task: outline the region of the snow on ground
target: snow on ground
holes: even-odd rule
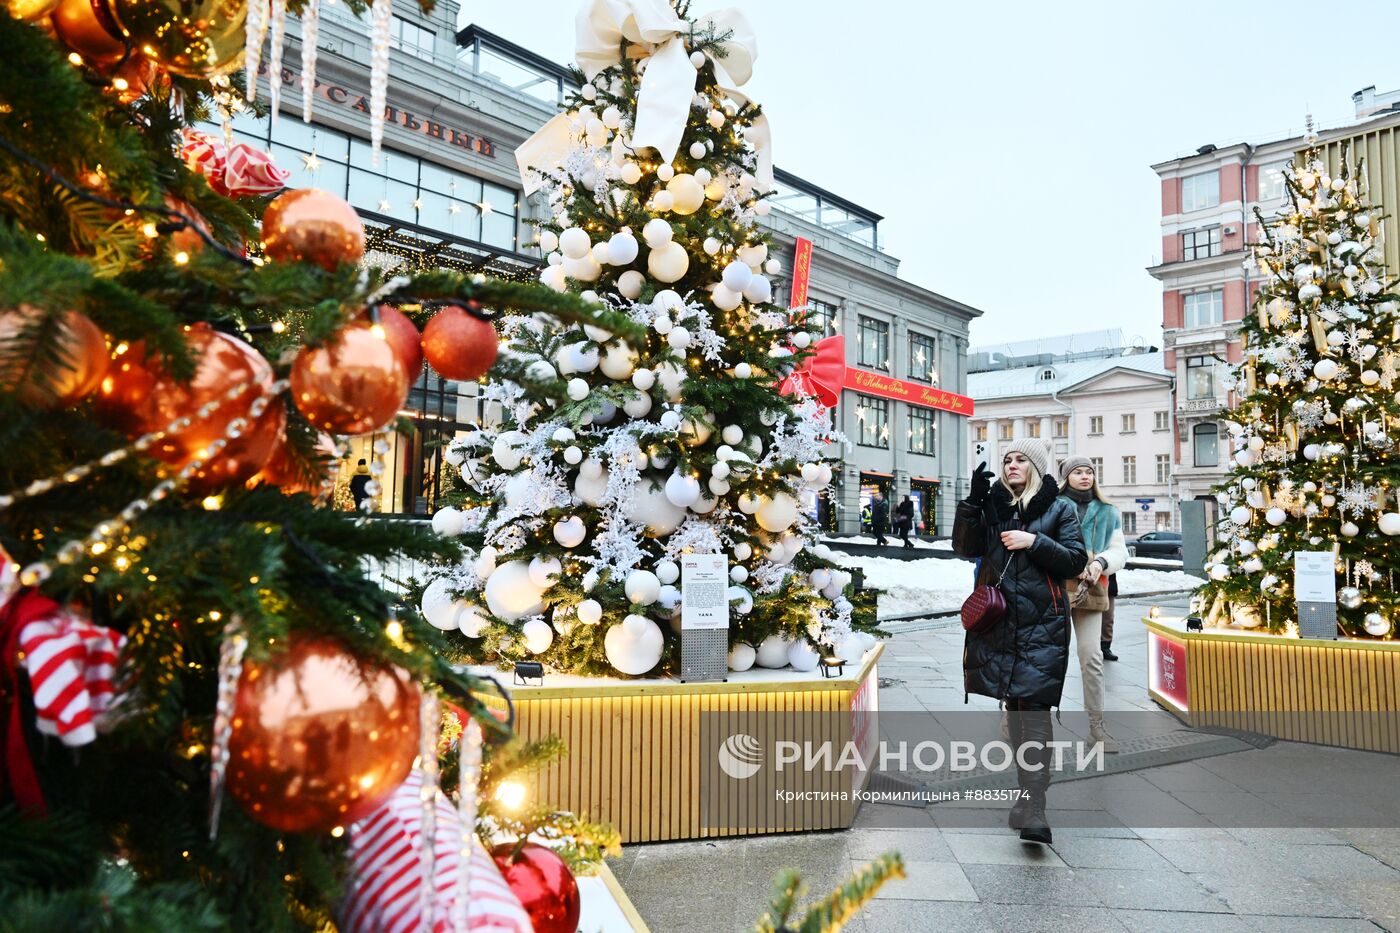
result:
[[[973,562],[933,558],[906,561],[893,558],[858,556],[837,552],[834,559],[843,566],[864,571],[866,585],[883,591],[879,597],[878,614],[881,619],[923,612],[934,613],[955,612],[970,593],[973,585]],[[1118,573],[1119,596],[1123,597],[1138,594],[1195,589],[1203,581],[1184,572],[1149,569],[1132,569]]]
[[[845,536],[837,538],[827,537],[822,538],[823,543],[838,547],[844,544],[852,544],[872,546],[878,545],[875,538],[868,535],[857,535],[855,536]],[[921,549],[939,549],[946,550],[951,548],[950,542],[944,541],[932,542],[911,537],[912,548]],[[903,547],[902,541],[897,534],[888,534],[886,547]]]
[[[1183,567],[1183,562],[1179,559],[1149,558],[1151,557],[1130,557],[1129,560],[1136,564],[1152,567],[1179,568]]]

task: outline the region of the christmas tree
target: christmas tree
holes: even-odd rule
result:
[[[554,289],[602,301],[645,331],[639,338],[538,315],[502,321],[508,353],[523,375],[485,387],[498,418],[449,448],[448,459],[460,467],[465,489],[433,522],[467,549],[471,559],[441,569],[423,593],[423,613],[438,626],[462,631],[465,657],[498,662],[535,656],[564,671],[642,675],[671,665],[682,596],[679,564],[686,554],[725,554],[730,569],[731,667],[815,667],[822,653],[857,658],[873,641],[853,629],[852,602],[842,593],[851,580],[815,542],[816,526],[803,509],[832,479],[825,452],[835,437],[815,399],[779,393],[779,384],[811,351],[813,337],[804,320],[773,303],[774,279],[782,270],[756,220],[767,214],[772,191],[768,125],[763,110],[735,89],[748,79],[756,52],[748,24],[734,11],[692,22],[682,2],[670,9],[658,1],[648,16],[610,24],[596,8],[579,14],[581,89],[519,153],[527,191],[541,189],[551,210],[537,237],[550,263],[540,278]]]
[[[1400,407],[1397,391],[1397,296],[1381,262],[1381,207],[1368,203],[1364,160],[1350,165],[1344,148],[1335,176],[1313,147],[1284,172],[1289,202],[1272,218],[1258,217],[1262,239],[1254,248],[1254,261],[1266,278],[1241,329],[1244,358],[1232,380],[1241,402],[1228,425],[1233,447],[1231,476],[1217,492],[1222,508],[1215,549],[1207,564],[1209,580],[1198,594],[1200,607],[1213,623],[1296,633],[1297,610],[1293,590],[1294,552],[1331,552],[1336,568],[1339,629],[1348,636],[1392,636],[1400,602],[1394,586],[1395,557],[1389,538],[1400,534],[1396,487],[1400,479],[1395,443]]]
[[[10,0],[0,10],[0,435],[8,452],[0,466],[0,646],[0,731],[0,912],[8,929],[323,929],[358,881],[348,851],[355,821],[370,815],[408,775],[436,773],[439,695],[479,723],[489,745],[509,730],[480,700],[489,685],[451,664],[444,636],[365,573],[369,563],[455,559],[458,545],[404,523],[380,522],[323,506],[338,436],[374,431],[397,418],[424,352],[436,367],[483,373],[496,354],[492,315],[538,311],[631,335],[635,323],[541,287],[443,271],[393,279],[359,266],[365,233],[352,207],[324,191],[282,192],[283,175],[262,153],[192,129],[243,102],[227,77],[245,50],[243,4]],[[439,339],[420,345],[417,324]]]

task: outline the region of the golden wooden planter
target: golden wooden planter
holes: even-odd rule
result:
[[[627,843],[849,827],[856,808],[851,802],[816,801],[785,807],[763,797],[761,779],[740,792],[713,794],[702,804],[702,769],[713,765],[715,750],[701,748],[702,713],[784,714],[785,732],[806,741],[843,743],[878,736],[877,661],[884,645],[876,645],[859,664],[849,664],[842,676],[823,680],[815,670],[808,679],[778,683],[736,676],[724,683],[600,680],[547,674],[544,686],[510,687],[518,734],[529,741],[556,735],[568,743],[569,755],[527,780],[532,798],[615,826]],[[840,775],[814,777],[815,782],[834,784]]]
[[[1149,696],[1193,726],[1223,726],[1261,733],[1283,739],[1400,754],[1400,641],[1323,640],[1214,632],[1185,632],[1182,620],[1147,618],[1149,661]]]

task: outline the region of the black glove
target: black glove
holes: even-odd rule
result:
[[[975,506],[980,506],[986,501],[994,474],[987,468],[987,464],[985,460],[972,472],[970,492],[967,501]]]

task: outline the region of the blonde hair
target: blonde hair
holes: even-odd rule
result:
[[[1024,509],[1041,489],[1043,482],[1043,476],[1030,459],[1026,458],[1027,477],[1025,485],[1018,495],[1005,480],[1005,457],[997,480],[1010,494],[1013,505]]]

